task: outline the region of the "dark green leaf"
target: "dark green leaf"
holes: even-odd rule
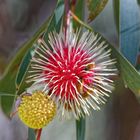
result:
[[[33,129],[29,128],[28,129],[28,140],[35,140],[36,139],[35,135],[35,131]]]
[[[55,9],[54,14],[51,21],[50,20],[49,28],[45,31],[44,35],[44,39],[46,42],[47,44],[48,37],[48,33],[53,30],[59,31],[61,26],[62,20],[62,16],[64,12],[64,1],[62,0],[58,0],[57,8]]]
[[[137,1],[140,6],[140,0],[137,0]]]
[[[84,3],[84,0],[78,0],[76,4],[75,11],[76,16],[81,19],[83,19],[84,13],[84,5],[83,7]],[[73,24],[74,28],[77,28],[79,25],[80,24],[75,21],[73,21],[74,26]],[[80,10],[79,11],[79,9],[80,9]]]
[[[18,51],[16,55],[12,60],[6,69],[6,70],[0,81],[0,91],[8,94],[12,94],[13,96],[16,95],[16,89],[20,85],[17,85],[17,87],[16,86],[16,84],[15,84],[17,72],[23,57],[24,57],[25,54],[33,44],[34,42],[38,37],[47,27],[48,21],[44,23],[35,34],[28,42],[24,44],[22,48]],[[14,101],[14,97],[8,97],[5,96],[1,97],[1,106],[4,112],[5,112],[8,116],[12,108],[12,105]]]
[[[114,6],[114,10],[115,22],[118,33],[119,34],[120,29],[119,25],[120,27],[120,0],[114,0],[113,2]]]
[[[111,45],[110,47],[112,48],[113,54],[118,60],[118,64],[121,76],[123,79],[126,86],[127,87],[129,87],[135,94],[138,100],[140,101],[140,74],[132,65],[124,56],[123,58],[123,55],[113,47]]]
[[[87,5],[89,13],[88,20],[90,22],[95,19],[98,14],[103,10],[108,1],[109,0],[87,0]]]
[[[24,80],[26,76],[27,72],[28,69],[30,65],[30,61],[32,57],[34,54],[34,49],[37,47],[39,47],[35,44],[31,46],[34,46],[28,51],[23,60],[21,64],[20,68],[18,72],[16,83],[18,88],[18,94],[20,94],[26,86],[23,84],[25,83]],[[45,29],[44,27],[44,33],[43,31],[44,38],[46,41],[47,42],[48,37],[48,33],[56,28],[56,30],[60,28],[61,24],[60,24],[62,21],[62,17],[64,8],[64,4],[63,4],[62,0],[59,0],[59,1],[56,7],[55,11],[48,24],[48,28]]]
[[[24,74],[25,75],[29,65],[30,61],[30,60],[34,54],[35,46],[35,44],[33,47],[29,49],[29,50],[24,57],[19,68],[16,80],[17,91],[18,89],[19,91],[19,87],[21,83],[24,78]]]
[[[29,65],[29,61],[31,57],[31,53],[26,51],[33,46],[33,44],[36,40],[42,33],[43,32],[47,29],[48,23],[49,21],[47,20],[39,29],[36,33],[19,51],[10,63],[5,72],[1,80],[0,81],[0,91],[5,93],[15,95],[16,93],[16,89],[19,90],[20,85],[22,82],[26,72]],[[12,106],[12,105],[14,101],[14,97],[11,96],[7,98],[8,97],[5,96],[1,97],[1,105],[4,112],[5,112],[8,116],[11,110]],[[53,20],[56,20],[57,24],[59,24],[60,20],[54,15],[50,21],[49,25],[51,25],[47,31],[50,30],[56,26],[55,24],[52,24]],[[19,66],[21,62],[21,61],[23,62],[19,70],[20,72],[18,73],[21,73],[17,76],[17,80],[16,77]],[[61,8],[63,9],[62,0],[61,0],[58,2],[58,6],[62,6]],[[22,61],[22,59],[24,56],[26,52],[28,52],[27,53],[24,60]],[[63,14],[62,13],[62,12],[59,8],[59,13]],[[60,18],[62,17],[60,16],[59,16]],[[16,80],[16,85],[15,83]],[[57,11],[56,12],[57,14]]]
[[[76,120],[76,134],[77,140],[84,140],[85,138],[85,127],[86,125],[85,118],[80,118],[80,120]]]

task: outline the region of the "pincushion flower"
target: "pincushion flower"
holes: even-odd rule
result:
[[[43,91],[49,95],[52,100],[54,100],[57,105],[58,114],[61,115],[62,118],[69,117],[73,114],[76,119],[82,116],[89,115],[92,109],[96,110],[100,110],[100,104],[105,104],[106,100],[105,96],[109,96],[113,89],[113,82],[110,77],[116,75],[115,60],[110,58],[111,50],[106,50],[107,46],[105,42],[101,42],[97,35],[89,31],[85,31],[83,34],[79,29],[75,34],[74,31],[69,32],[65,36],[65,32],[61,30],[60,33],[53,32],[48,35],[48,45],[41,39],[38,40],[39,46],[36,50],[34,56],[31,61],[31,70],[29,73],[28,82],[34,82],[34,85],[43,85]]]
[[[50,121],[52,121],[56,113],[56,106],[54,102],[50,99],[50,97],[43,92],[38,90],[35,90],[32,94],[30,93],[25,93],[23,94],[17,99],[16,104],[18,115],[22,122],[28,126],[29,127],[35,129],[40,129],[47,125]]]

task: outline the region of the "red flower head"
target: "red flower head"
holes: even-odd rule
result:
[[[40,45],[36,50],[36,55],[32,58],[32,62],[31,66],[33,71],[30,71],[29,81],[31,81],[35,84],[42,84],[44,88],[43,87],[43,91],[47,92],[51,98],[55,100],[59,112],[63,117],[72,112],[76,119],[82,116],[89,115],[92,107],[95,110],[99,110],[99,104],[105,103],[106,99],[105,100],[104,96],[108,96],[108,93],[111,93],[113,88],[113,82],[109,77],[116,74],[116,69],[114,65],[115,61],[110,58],[110,50],[105,50],[107,47],[104,42],[100,42],[96,34],[87,31],[81,34],[80,35],[80,31],[76,32],[77,33],[72,32],[68,34],[70,35],[66,38],[62,30],[59,34],[55,32],[49,34],[49,45],[46,45],[43,40],[39,40]]]

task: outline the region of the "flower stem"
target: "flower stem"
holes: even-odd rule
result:
[[[37,139],[35,140],[40,140],[42,131],[42,129],[38,129],[40,130],[37,130]]]

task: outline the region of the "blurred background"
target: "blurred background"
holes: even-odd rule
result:
[[[56,0],[0,0],[0,73],[2,74],[5,68],[8,63],[24,42],[31,38],[32,36],[43,22],[46,20],[53,11],[56,5]],[[140,106],[135,98],[134,94],[128,89],[123,89],[123,84],[121,80],[116,82],[118,88],[116,90],[111,96],[108,101],[106,105],[103,106],[101,111],[94,111],[92,116],[87,117],[86,131],[86,140],[140,140]],[[94,28],[95,31],[99,32],[113,45],[117,47],[119,46],[119,38],[115,23],[114,12],[114,0],[110,0],[105,8],[100,14],[91,24]],[[61,121],[60,122],[57,118],[45,128],[42,135],[43,140],[76,140],[75,120]],[[27,140],[27,128],[20,121],[16,115],[11,121],[0,111],[0,140]]]

